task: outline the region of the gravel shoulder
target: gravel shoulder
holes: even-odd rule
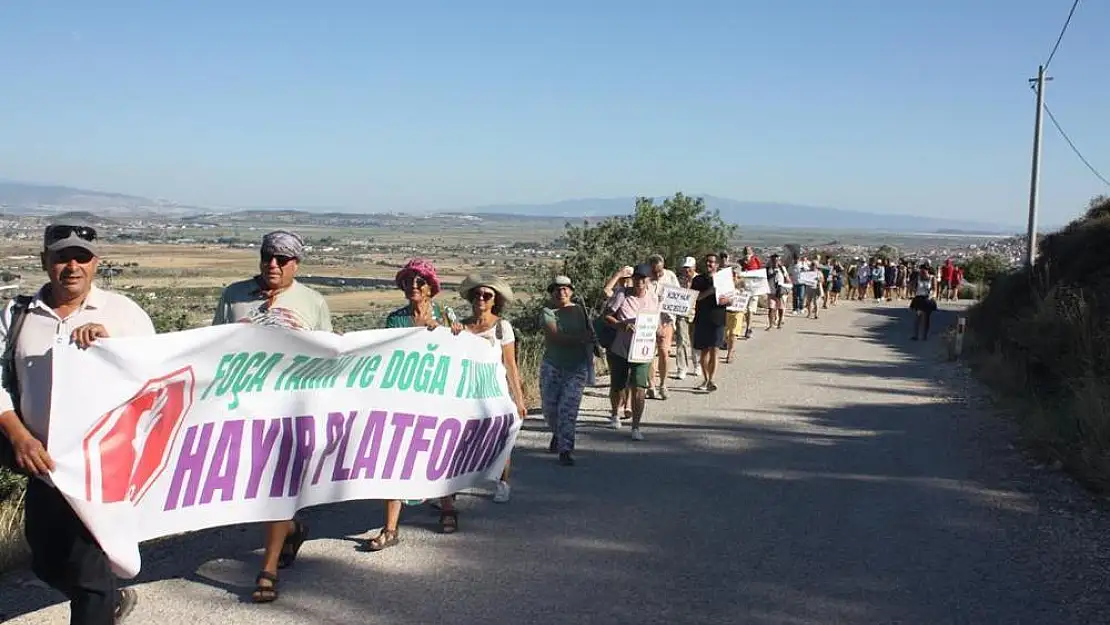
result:
[[[946,361],[939,326],[929,343],[910,342],[909,312],[903,305],[844,302],[815,320],[787,318],[785,330],[763,331],[738,346],[739,361],[721,367],[718,393],[696,393],[693,378],[673,383],[670,400],[649,402],[641,443],[607,427],[605,389],[590,389],[579,424],[578,465],[567,469],[546,453],[547,435],[539,419],[529,419],[514,455],[513,502],[493,505],[486,495],[460,495],[460,533],[446,537],[435,532],[436,516],[423,506],[406,509],[400,546],[374,555],[356,551],[357,541],[380,527],[382,507],[374,502],[355,502],[307,511],[313,534],[296,565],[282,574],[281,599],[265,607],[248,603],[262,531],[258,525],[220,528],[156,542],[144,550],[144,573],[134,581],[141,600],[128,623],[237,625],[261,623],[378,624],[472,622],[539,625],[560,623],[809,624],[1088,624],[1109,622],[1110,568],[1105,507],[1061,474],[1030,462],[1013,447],[1014,431],[984,400],[985,395],[959,366]],[[21,572],[0,581],[0,620],[17,625],[63,624],[69,615],[62,598]],[[954,322],[953,305],[944,304],[935,326]]]

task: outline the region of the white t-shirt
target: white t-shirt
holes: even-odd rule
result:
[[[657,280],[653,281],[650,288],[651,292],[656,295],[660,302],[663,302],[664,291],[664,287],[681,288],[681,285],[677,276],[674,271],[667,269],[663,269],[663,275]],[[673,323],[675,317],[668,313],[660,313],[660,321],[663,323]]]
[[[500,343],[502,347],[515,343],[515,335],[511,323],[507,320],[501,319],[494,325],[482,332],[473,334],[479,337],[487,339],[493,347],[498,345],[498,326],[501,330]]]

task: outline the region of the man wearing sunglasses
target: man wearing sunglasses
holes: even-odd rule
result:
[[[53,225],[46,228],[41,261],[49,280],[33,297],[12,299],[0,315],[0,332],[4,350],[4,386],[8,393],[0,393],[0,429],[12,445],[16,468],[30,476],[25,496],[25,535],[31,550],[33,572],[47,584],[63,593],[70,600],[71,624],[108,625],[122,621],[133,608],[138,598],[132,589],[120,589],[103,551],[61,494],[46,479],[55,466],[47,448],[50,425],[51,359],[54,346],[72,343],[84,349],[101,337],[152,336],[156,332],[148,315],[139,305],[121,294],[102,290],[93,284],[99,261],[97,232],[89,226]]]
[[[250,279],[234,283],[225,288],[216,309],[212,324],[245,323],[281,327],[294,330],[332,331],[331,314],[325,298],[318,292],[295,280],[305,246],[303,239],[294,232],[279,230],[264,235],[260,249],[259,274]],[[255,603],[271,602],[277,599],[277,570],[291,565],[308,535],[308,525],[295,520],[266,523],[265,547],[262,567],[256,579],[256,589],[251,597]]]

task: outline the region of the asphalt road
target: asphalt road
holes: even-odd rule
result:
[[[784,331],[758,331],[739,347],[740,361],[724,366],[718,393],[695,394],[693,378],[674,384],[670,400],[649,402],[642,443],[605,427],[604,389],[592,389],[579,425],[578,466],[563,468],[545,450],[548,438],[539,419],[529,420],[516,451],[513,501],[501,506],[479,496],[460,496],[460,532],[449,537],[435,533],[436,517],[426,508],[406,509],[400,546],[374,555],[356,551],[357,543],[381,525],[381,505],[368,501],[308,511],[314,535],[294,567],[283,573],[280,600],[264,607],[248,603],[261,540],[259,526],[222,528],[164,541],[144,550],[144,573],[134,583],[142,601],[128,622],[159,625],[480,623],[713,624],[1085,624],[1110,622],[1105,520],[1094,501],[1057,472],[1035,466],[1010,446],[1011,428],[980,406],[973,386],[957,366],[945,362],[939,334],[928,344],[909,342],[909,312],[900,304],[843,303],[817,321],[789,317]],[[59,597],[22,574],[0,583],[0,620],[22,625],[66,623],[68,610]],[[937,325],[952,323],[952,311],[938,315]]]

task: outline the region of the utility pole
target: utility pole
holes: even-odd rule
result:
[[[1032,268],[1037,254],[1037,223],[1039,172],[1040,166],[1044,103],[1044,88],[1046,82],[1052,79],[1045,76],[1045,66],[1041,65],[1038,70],[1037,77],[1028,81],[1035,84],[1037,109],[1035,119],[1035,125],[1028,214],[1027,237],[1026,266]]]

